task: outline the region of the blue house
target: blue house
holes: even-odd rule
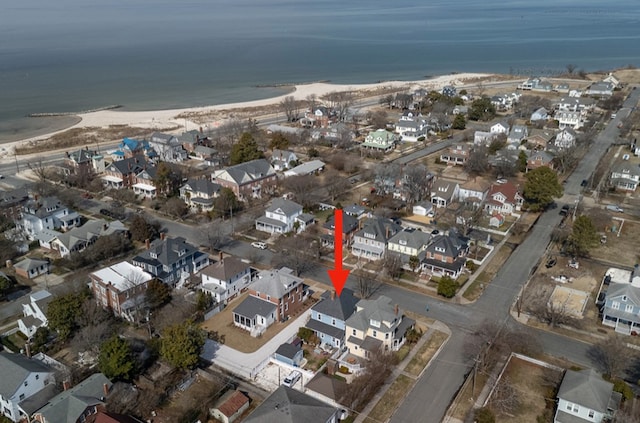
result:
[[[296,345],[292,343],[284,343],[279,346],[274,355],[274,359],[294,367],[299,367],[303,359],[303,351],[300,344]]]
[[[313,306],[310,319],[307,323],[307,327],[315,332],[321,343],[332,347],[341,348],[344,346],[345,334],[345,322],[355,311],[359,299],[354,296],[354,292],[348,288],[344,288],[340,296],[336,296],[334,291],[323,293],[320,301]]]
[[[601,323],[614,328],[616,332],[628,335],[640,333],[640,277],[634,277],[632,272],[629,282],[617,282],[611,281],[606,292],[606,301],[602,311],[603,318]]]

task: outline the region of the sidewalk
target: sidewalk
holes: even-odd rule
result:
[[[359,414],[353,423],[362,423],[367,418],[369,414],[385,394],[390,387],[401,374],[416,381],[421,377],[424,372],[430,365],[434,358],[436,358],[441,350],[448,340],[448,338],[436,352],[424,368],[418,377],[403,372],[405,368],[421,348],[431,337],[436,330],[446,333],[450,336],[451,333],[448,327],[439,321],[435,321],[432,325],[428,325],[424,322],[422,324],[429,326],[429,328],[403,360],[395,367],[390,376],[385,383],[367,405]]]

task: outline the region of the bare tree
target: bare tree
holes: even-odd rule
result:
[[[286,116],[288,122],[292,122],[298,119],[299,110],[298,103],[293,96],[287,96],[279,103]]]
[[[470,153],[466,163],[464,167],[468,174],[472,177],[476,177],[485,174],[489,168],[488,156],[487,149],[482,146],[478,146]]]
[[[34,159],[30,160],[27,164],[29,168],[36,177],[37,181],[35,184],[35,188],[38,193],[43,196],[45,195],[49,195],[50,191],[49,183],[50,179],[50,172],[49,168],[45,165],[43,157],[35,157]]]
[[[508,377],[504,377],[498,384],[491,396],[490,402],[491,408],[500,414],[507,414],[507,415],[515,413],[521,404],[521,398],[520,393],[514,386],[512,382]]]
[[[302,176],[292,176],[287,178],[282,181],[283,188],[293,193],[297,201],[304,207],[308,207],[312,206],[316,198],[314,191],[317,185],[317,177],[313,175],[304,175]]]
[[[394,104],[394,96],[391,94],[390,94],[380,97],[379,104],[384,105],[388,107],[388,109],[392,109],[392,108]]]
[[[326,180],[329,181],[326,187],[327,192],[331,198],[331,201],[335,201],[339,196],[347,191],[349,184],[346,179],[340,176],[336,173],[327,175]]]
[[[606,375],[612,378],[619,377],[625,372],[629,366],[633,353],[626,345],[625,341],[619,336],[614,334],[608,338],[600,341],[589,348],[588,353],[589,357],[601,367]]]
[[[558,171],[563,174],[569,172],[575,168],[579,161],[579,155],[577,151],[577,147],[568,148],[559,150],[553,160],[555,164]]]
[[[314,258],[313,253],[309,248],[310,240],[303,236],[297,236],[293,237],[284,237],[279,243],[281,249],[277,254],[273,256],[272,263],[273,267],[287,267],[293,270],[298,277],[303,273],[310,270],[316,266],[315,262],[311,260]]]
[[[383,193],[390,192],[394,188],[396,183],[400,178],[402,173],[402,169],[400,165],[396,163],[383,163],[376,166],[374,170],[374,183],[377,191]]]
[[[536,286],[538,287],[528,289],[526,294],[521,300],[528,312],[539,320],[553,327],[564,325],[568,325],[577,326],[576,319],[571,315],[566,303],[557,303],[550,301],[553,288],[548,286]]]
[[[368,119],[371,125],[376,129],[382,129],[386,128],[386,126],[389,120],[388,114],[386,110],[377,110],[370,115]]]
[[[405,167],[403,178],[403,186],[407,194],[409,204],[411,204],[422,201],[428,194],[431,180],[428,170],[424,165],[418,164],[419,165]]]
[[[350,108],[353,104],[354,100],[354,96],[352,92],[348,91],[343,91],[341,92],[335,92],[327,94],[325,97],[329,102],[331,107],[336,111],[337,115],[339,121],[344,121],[347,115]]]
[[[403,266],[401,258],[398,254],[388,253],[388,251],[383,260],[383,265],[387,273],[393,280],[397,280],[401,275]]]
[[[310,94],[306,96],[307,106],[311,113],[313,113],[316,107],[318,101],[317,96],[316,94]]]
[[[222,229],[222,225],[218,224],[211,224],[207,227],[206,231],[208,247],[213,251],[219,250],[225,243],[226,237]]]
[[[363,270],[360,270],[354,273],[356,284],[357,291],[356,291],[361,298],[366,299],[373,295],[380,287],[381,285],[377,278],[377,274],[368,272]]]

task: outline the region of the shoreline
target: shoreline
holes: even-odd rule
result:
[[[438,76],[432,76],[427,79],[408,81],[385,81],[373,83],[357,84],[336,84],[324,82],[317,82],[283,85],[282,87],[291,87],[291,91],[281,95],[262,99],[213,105],[159,110],[127,111],[120,108],[65,115],[79,119],[76,123],[47,133],[0,144],[7,150],[12,150],[18,144],[41,142],[55,135],[72,129],[94,127],[108,127],[114,125],[125,125],[152,129],[160,127],[179,126],[188,130],[195,129],[204,125],[179,116],[186,114],[202,114],[232,112],[239,109],[270,106],[278,103],[287,96],[292,96],[297,100],[305,100],[308,96],[313,95],[320,97],[333,92],[346,91],[367,91],[384,88],[399,88],[416,89],[421,87],[427,89],[439,89],[446,85],[460,86],[466,84],[470,80],[500,76],[499,74],[485,73],[458,73]],[[220,116],[218,120],[212,120],[206,127],[217,127],[230,117]]]

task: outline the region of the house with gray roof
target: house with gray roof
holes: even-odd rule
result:
[[[280,386],[243,421],[246,423],[339,423],[342,412],[337,408],[329,405],[317,399],[295,389],[284,386]]]
[[[408,262],[409,258],[413,256],[417,257],[420,259],[424,258],[425,252],[431,238],[430,234],[414,228],[406,228],[396,234],[388,240],[387,247],[388,251],[396,253],[402,257],[404,262]]]
[[[124,224],[117,220],[109,222],[103,219],[90,220],[80,227],[76,227],[66,232],[58,233],[54,239],[49,242],[50,249],[57,251],[61,257],[66,257],[73,253],[81,252],[87,247],[95,242],[98,238],[115,234],[124,234],[128,230]]]
[[[277,178],[275,170],[267,160],[263,159],[257,159],[251,161],[242,163],[213,172],[212,177],[212,181],[233,191],[237,198],[243,201],[247,198],[260,198],[263,193],[271,192],[275,185]]]
[[[372,260],[379,260],[384,258],[388,240],[403,228],[390,219],[375,216],[366,219],[362,225],[362,229],[358,230],[354,235],[352,247],[352,254],[356,256]]]
[[[359,221],[355,214],[359,212],[359,209],[352,209],[353,214],[349,214],[347,211],[351,206],[343,208],[342,235],[342,241],[344,245],[351,245],[355,234],[359,229]],[[335,218],[332,213],[327,222],[322,225],[320,238],[322,245],[328,248],[333,248],[335,239]],[[362,208],[362,212],[364,213],[364,208]]]
[[[50,267],[50,262],[47,260],[32,258],[27,257],[13,265],[17,275],[21,276],[28,279],[32,279],[41,275],[49,273]]]
[[[272,153],[271,160],[272,165],[276,171],[283,171],[288,169],[291,167],[290,164],[298,162],[298,158],[295,152],[287,150],[274,149]]]
[[[255,220],[256,230],[270,233],[272,234],[276,233],[281,234],[290,232],[295,229],[296,219],[302,215],[303,207],[295,202],[282,198],[275,198],[270,205],[265,211],[265,215],[258,218]]]
[[[446,208],[457,198],[459,191],[459,184],[456,182],[444,179],[437,179],[433,184],[431,190],[431,203],[437,208]]]
[[[466,256],[469,250],[468,242],[455,233],[444,234],[436,235],[427,247],[424,258],[421,262],[421,266],[422,270],[440,276],[447,275],[455,279],[460,275],[466,262]]]
[[[201,290],[212,295],[216,302],[225,304],[231,299],[235,298],[243,289],[247,287],[251,281],[251,267],[246,263],[234,257],[222,257],[219,261],[204,268],[201,272]]]
[[[71,152],[65,152],[64,164],[67,171],[71,174],[82,176],[87,176],[93,174],[99,174],[103,172],[105,168],[105,163],[103,155],[98,152],[89,149],[87,147]]]
[[[189,179],[184,185],[179,188],[179,196],[193,211],[200,212],[213,211],[214,199],[218,197],[221,189],[220,185],[207,179]]]
[[[284,363],[290,366],[296,367],[300,367],[302,363],[303,359],[303,350],[300,342],[298,343],[284,343],[279,346],[275,352],[273,356],[274,360]]]
[[[106,188],[114,189],[131,188],[136,182],[136,175],[140,173],[147,164],[147,160],[144,155],[136,155],[134,156],[115,161],[106,166],[104,173],[101,178]]]
[[[607,382],[592,369],[580,370],[582,371],[566,370],[557,395],[558,400],[554,423],[607,422],[613,421],[621,400],[621,394],[613,391],[613,383]]]
[[[34,240],[36,233],[44,229],[51,230],[60,229],[66,231],[80,224],[80,215],[66,206],[57,197],[48,197],[40,198],[36,196],[24,204],[20,220],[16,222],[18,227],[22,230],[30,240]]]
[[[276,304],[266,300],[250,295],[237,306],[232,312],[234,325],[251,333],[251,336],[256,337],[260,335],[277,320],[276,314],[277,308]]]
[[[356,310],[356,305],[359,300],[354,296],[354,292],[348,288],[344,288],[339,296],[335,295],[335,291],[325,291],[321,296],[321,300],[311,308],[311,315],[306,327],[314,331],[320,342],[332,348],[343,348],[345,340],[345,329],[346,321]]]
[[[149,245],[147,249],[132,259],[133,264],[141,268],[166,284],[173,286],[183,283],[189,276],[201,270],[209,264],[209,256],[190,244],[183,237],[169,238],[161,237],[161,240],[155,240]]]
[[[605,303],[602,309],[602,324],[608,326],[612,327],[619,333],[629,335],[633,333],[640,334],[640,278],[632,273],[629,280],[622,282],[611,282],[608,287],[605,296]]]
[[[15,354],[0,350],[0,374],[2,378],[0,385],[0,413],[11,420],[17,422],[23,419],[28,419],[32,412],[46,403],[49,399],[55,395],[55,380],[54,369],[42,361],[19,354]]]
[[[533,112],[530,117],[530,121],[534,122],[539,121],[544,121],[548,120],[549,116],[548,111],[545,107],[540,107]]]
[[[574,147],[576,143],[577,135],[575,131],[571,127],[566,127],[556,134],[553,145],[557,148],[561,149],[565,149],[569,148]]]
[[[157,156],[160,161],[175,163],[182,162],[188,158],[188,154],[181,140],[174,135],[157,132],[152,134],[148,144],[156,152]]]
[[[617,189],[623,191],[631,192],[635,191],[640,183],[640,167],[636,164],[629,161],[622,161],[612,166],[610,182]]]
[[[512,144],[515,143],[519,144],[520,142],[528,137],[528,128],[524,125],[513,125],[509,133],[507,138],[507,142]]]
[[[33,292],[30,296],[30,302],[22,305],[23,309],[23,318],[18,320],[18,328],[24,335],[30,338],[34,335],[38,328],[47,326],[48,322],[46,314],[49,302],[54,298],[47,290]]]
[[[348,318],[345,326],[346,346],[351,354],[368,359],[377,351],[396,351],[404,344],[406,332],[415,326],[415,321],[406,317],[389,297],[381,296],[374,300],[361,300],[357,303],[355,313]]]
[[[67,389],[50,399],[45,406],[33,413],[33,417],[37,423],[76,423],[80,421],[84,422],[99,411],[104,411],[106,399],[110,391],[112,384],[110,380],[101,373],[97,373],[90,376],[76,385]]]
[[[607,97],[612,96],[615,89],[615,85],[611,82],[600,81],[594,83],[586,90],[586,94],[591,96],[600,97]]]
[[[312,174],[316,174],[324,170],[325,163],[320,160],[312,160],[301,164],[291,169],[285,171],[284,174],[285,177],[291,177],[308,175]]]

